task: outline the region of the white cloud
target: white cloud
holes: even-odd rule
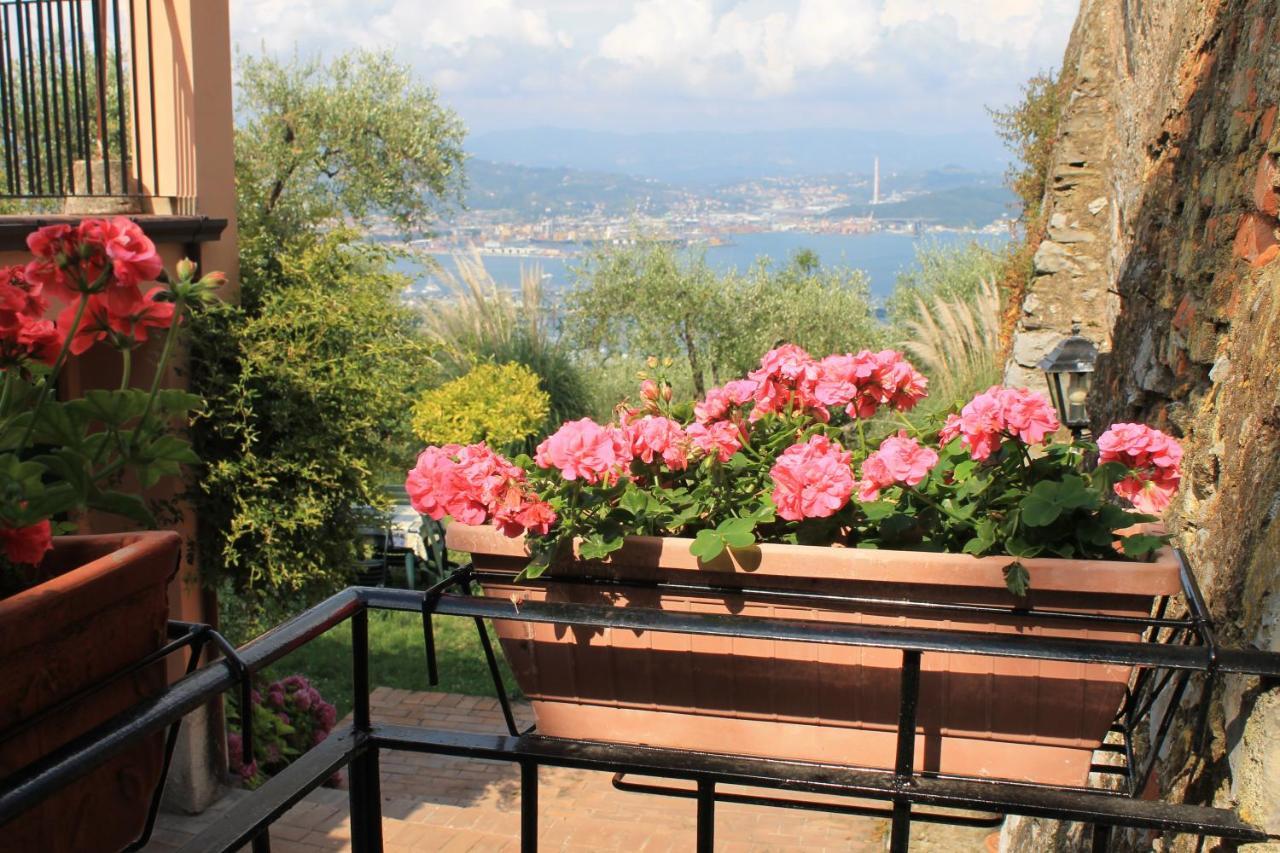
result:
[[[573,45],[570,35],[551,26],[546,12],[519,0],[379,0],[373,3],[348,0],[232,0],[233,27],[238,40],[257,39],[265,43],[270,50],[289,49],[296,45],[328,47],[344,44],[378,48],[393,47],[424,50],[443,49],[458,53],[482,42],[500,42],[534,47],[567,49]]]
[[[640,0],[630,18],[618,24],[599,41],[599,56],[631,68],[679,78],[696,90],[718,91],[736,86],[744,75],[757,95],[781,94],[793,90],[798,73],[822,69],[834,64],[857,64],[877,43],[874,5],[867,0],[801,0],[797,3],[740,3],[717,15],[712,0]]]
[[[231,0],[234,38],[243,49],[329,54],[354,47],[391,49],[439,88],[466,118],[472,109],[484,115],[483,123],[589,123],[599,127],[659,125],[677,116],[692,117],[716,127],[723,120],[758,126],[820,124],[931,124],[956,120],[985,124],[982,105],[1008,102],[1032,73],[1058,65],[1079,0]]]

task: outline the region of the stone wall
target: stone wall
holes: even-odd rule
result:
[[[1078,317],[1105,351],[1090,404],[1096,428],[1127,419],[1151,423],[1179,435],[1187,450],[1184,485],[1167,521],[1193,564],[1226,642],[1280,651],[1280,292],[1277,228],[1280,140],[1280,10],[1274,0],[1084,0],[1063,67],[1064,84],[1070,88],[1046,202],[1050,233],[1036,254],[1036,273],[1017,332],[1007,378],[1025,382],[1026,371]],[[1155,781],[1164,797],[1237,808],[1244,817],[1280,834],[1280,687],[1247,679],[1225,679],[1214,690],[1210,727],[1204,749],[1193,739],[1194,717],[1185,713]],[[1004,848],[1015,850],[1075,849],[1080,834],[1021,820],[1004,831]],[[1129,836],[1124,843],[1133,849],[1197,849],[1193,840]]]

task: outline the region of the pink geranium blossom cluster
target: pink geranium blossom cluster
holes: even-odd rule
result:
[[[1044,395],[1024,389],[993,386],[966,404],[958,415],[950,414],[939,434],[939,441],[944,445],[959,437],[974,459],[986,460],[997,450],[1006,437],[1013,437],[1026,444],[1037,444],[1044,441],[1060,428],[1057,413]]]
[[[508,535],[516,537],[528,529],[545,535],[557,518],[551,507],[528,492],[525,472],[481,443],[466,446],[454,445],[427,448],[420,455],[414,468],[409,471],[405,487],[415,510],[436,520],[449,516],[462,523],[477,525],[493,521]]]
[[[541,443],[536,450],[535,463],[543,469],[557,468],[566,480],[579,480],[588,484],[616,482],[633,458],[631,442],[624,430],[614,426],[602,426],[587,417],[563,424],[559,430]]]
[[[752,379],[730,381],[721,387],[713,388],[708,391],[704,400],[695,404],[694,409],[696,420],[704,424],[720,420],[729,416],[735,407],[741,407],[752,401],[760,384]]]
[[[866,419],[874,416],[881,406],[887,406],[898,411],[908,411],[927,395],[927,379],[921,374],[896,350],[884,350],[873,353],[867,349],[855,354],[832,355],[820,361],[820,378],[815,393],[824,406],[843,407],[850,417]]]
[[[779,457],[769,472],[773,483],[772,499],[780,518],[797,522],[806,518],[823,518],[832,516],[847,504],[855,486],[851,465],[852,454],[822,435],[814,435],[807,442],[789,447]]]
[[[858,485],[859,499],[863,501],[877,500],[881,490],[896,485],[915,486],[924,480],[940,459],[936,450],[920,445],[916,439],[908,437],[903,430],[896,435],[886,438],[877,449],[864,460],[861,470],[861,479]]]
[[[650,465],[657,459],[673,471],[684,470],[688,464],[689,439],[683,427],[676,421],[664,416],[647,415],[630,421],[622,428],[630,444],[630,451],[633,457]]]
[[[141,286],[156,279],[163,265],[154,244],[135,223],[121,216],[106,220],[86,219],[77,226],[55,225],[39,229],[28,236],[28,246],[35,258],[24,266],[0,267],[0,362],[9,367],[31,359],[52,366],[70,336],[69,353],[79,356],[98,341],[107,341],[121,349],[130,349],[147,340],[149,328],[167,328],[174,323],[175,305],[163,297],[163,287],[144,292]],[[46,318],[50,297],[64,303],[54,322]]]
[[[1144,513],[1158,514],[1167,508],[1180,483],[1182,448],[1173,438],[1158,430],[1137,423],[1119,423],[1112,425],[1097,441],[1100,463],[1118,462],[1131,469],[1133,473],[1115,484],[1114,489],[1117,495],[1130,501],[1135,508]]]
[[[695,416],[701,424],[729,417],[735,408],[751,403],[750,420],[754,422],[769,414],[804,414],[823,422],[830,422],[831,408],[842,408],[850,418],[870,418],[884,405],[899,411],[909,411],[927,394],[927,380],[899,352],[892,350],[831,355],[819,361],[799,346],[787,344],[765,353],[759,368],[749,374],[747,380],[738,380],[710,390],[704,400],[695,405]]]
[[[714,456],[721,462],[726,462],[743,447],[744,435],[742,426],[736,421],[721,420],[707,423],[694,423],[687,428],[686,432],[693,446],[706,456]]]

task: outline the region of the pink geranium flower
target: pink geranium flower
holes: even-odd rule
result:
[[[633,456],[650,465],[657,457],[672,471],[684,470],[687,466],[687,452],[689,441],[684,430],[678,422],[663,416],[646,415],[627,424],[624,429]]]
[[[1177,440],[1160,431],[1137,423],[1119,423],[1111,426],[1098,440],[1099,463],[1117,462],[1131,469],[1132,474],[1115,484],[1114,490],[1117,495],[1130,501],[1135,508],[1144,513],[1159,514],[1167,508],[1180,483],[1181,475],[1180,468],[1183,452]]]
[[[717,421],[707,424],[697,423],[690,425],[685,432],[695,448],[707,456],[714,455],[722,462],[727,462],[743,445],[742,428],[734,421]]]
[[[436,520],[449,516],[463,524],[480,525],[494,518],[507,535],[516,536],[533,526],[542,526],[546,513],[528,514],[529,506],[535,500],[525,492],[525,472],[481,443],[468,446],[450,445],[425,449],[406,478],[406,491],[415,510]],[[529,519],[532,524],[524,525],[521,519]]]
[[[557,432],[542,442],[537,448],[535,461],[541,468],[558,468],[565,480],[580,480],[592,485],[602,481],[613,482],[631,461],[630,443],[621,430],[600,425],[588,418],[563,424]]]
[[[854,488],[854,480],[851,468],[851,454],[822,435],[814,435],[806,443],[793,445],[781,454],[770,472],[774,485],[772,496],[779,517],[794,521],[810,518],[830,517],[847,504]]]
[[[998,450],[1003,440],[1009,436],[1029,445],[1048,440],[1059,427],[1058,418],[1049,400],[1043,395],[1024,388],[1017,389],[994,386],[974,397],[958,414],[949,415],[939,435],[940,443],[945,444],[959,437],[975,460],[985,460]]]
[[[754,404],[750,417],[753,422],[766,415],[805,412],[825,422],[829,420],[830,414],[817,397],[817,386],[822,374],[820,365],[802,348],[794,344],[785,344],[765,354],[758,369],[749,373],[748,379],[756,384],[752,397]]]
[[[88,219],[81,222],[78,230],[80,241],[95,248],[100,247],[111,267],[116,283],[123,287],[135,287],[141,283],[154,281],[161,271],[163,266],[154,244],[143,232],[137,224],[124,217],[113,217],[108,219]]]
[[[895,435],[885,438],[878,450],[869,455],[864,461],[861,470],[862,478],[858,485],[860,501],[877,500],[880,490],[895,485],[913,486],[922,482],[939,460],[939,455],[933,449],[921,446],[918,441],[907,436],[904,430]]]

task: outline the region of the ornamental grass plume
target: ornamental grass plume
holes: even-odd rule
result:
[[[665,377],[646,375],[635,402],[621,401],[613,423],[571,420],[540,444],[534,457],[506,460],[481,445],[428,447],[409,474],[407,488],[419,512],[468,524],[494,523],[508,536],[524,535],[532,558],[524,574],[533,578],[572,551],[587,561],[607,557],[630,535],[693,536],[692,553],[703,561],[759,541],[1009,555],[1014,561],[1039,555],[1103,559],[1144,556],[1168,541],[1166,537],[1121,532],[1164,506],[1177,484],[1181,450],[1171,436],[1140,425],[1118,424],[1097,442],[1051,443],[1059,422],[1047,398],[1026,389],[992,386],[938,423],[911,425],[903,416],[926,396],[927,381],[898,351],[839,353],[819,359],[788,343],[765,354],[749,376],[710,390],[701,401],[674,401]],[[867,436],[878,423],[895,418],[904,422],[889,435]],[[1099,450],[1103,464],[1091,471],[1084,462]],[[1021,590],[1020,572],[1008,572],[1012,589]],[[1134,511],[1112,502],[1117,496],[1133,506]]]

